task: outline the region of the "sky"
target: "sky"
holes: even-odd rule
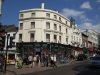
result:
[[[61,14],[65,16],[67,18],[73,17],[74,18],[76,23],[79,27],[79,28],[84,29],[93,29],[98,32],[100,33],[100,0],[4,0],[2,10],[2,14],[1,21],[3,25],[9,25],[16,24],[14,25],[18,26],[18,22],[19,12],[21,10],[30,9],[39,8],[41,7],[41,3],[44,2],[45,4],[45,8],[48,9],[52,10],[57,11]]]

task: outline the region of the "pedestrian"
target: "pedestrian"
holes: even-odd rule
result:
[[[40,58],[39,55],[36,55],[36,66],[40,65],[39,64],[39,62]]]
[[[46,55],[42,54],[40,60],[41,60],[42,68],[44,66],[44,62],[45,56]]]
[[[45,65],[45,67],[48,67],[49,58],[47,54],[44,59]]]
[[[43,63],[46,70],[47,69],[49,62],[49,60],[48,55],[44,55],[43,59]]]
[[[3,55],[0,55],[0,71],[3,72],[4,71],[4,67],[5,59]]]
[[[55,62],[56,58],[52,56],[51,55],[50,62],[51,67],[56,68],[57,68],[56,61]]]
[[[26,64],[24,65],[28,65],[28,56],[25,56],[23,59],[23,65]]]
[[[33,58],[34,66],[36,66],[36,63],[37,59],[36,54]]]
[[[28,58],[29,66],[29,68],[32,68],[33,66],[33,57],[31,53]]]
[[[23,64],[23,61],[21,57],[19,56],[17,56],[15,62],[15,67],[19,69],[22,68]]]

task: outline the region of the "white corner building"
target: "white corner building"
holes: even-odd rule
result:
[[[68,45],[69,43],[71,46],[72,42],[72,38],[74,27],[74,25],[71,25],[70,20],[62,15],[56,11],[51,10],[47,9],[44,9],[44,4],[43,2],[41,8],[31,9],[25,10],[21,10],[19,13],[19,28],[18,32],[19,36],[19,42],[23,41],[24,42],[42,42],[40,41],[47,42],[51,42],[64,44]],[[79,38],[81,37],[77,37],[77,41],[79,42]]]

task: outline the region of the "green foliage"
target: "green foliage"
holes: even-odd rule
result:
[[[14,25],[0,25],[0,30],[4,30],[8,32],[13,31],[17,31],[19,29]]]

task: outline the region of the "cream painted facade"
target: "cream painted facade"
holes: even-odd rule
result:
[[[85,29],[87,30],[83,30],[83,33],[88,36],[88,48],[94,47],[98,48],[99,43],[98,45],[99,38],[98,40],[98,34],[95,30],[91,29]]]
[[[66,18],[62,15],[56,11],[45,9],[44,10],[44,6],[43,3],[41,8],[31,9],[25,10],[21,10],[19,13],[19,32],[18,30],[19,37],[19,43],[20,41],[27,42],[35,42],[33,41],[42,42],[40,41],[47,42],[52,42],[64,44],[72,44],[72,38],[73,34],[76,36],[78,36],[78,39],[82,37],[79,35],[74,34],[75,29],[77,31],[77,27],[76,29],[73,28],[73,24],[71,28],[70,24],[71,26],[70,21],[70,20]],[[32,24],[30,23],[33,22]],[[32,27],[33,24],[33,29]],[[77,42],[79,42],[78,40]]]
[[[91,29],[90,28],[87,32],[88,36],[88,41],[92,42],[92,48],[93,47],[97,47],[98,49],[98,40],[99,42],[98,37],[98,33],[95,31]],[[91,47],[91,45],[88,44],[88,47]]]
[[[71,39],[71,44],[76,47],[82,47],[82,36],[81,31],[77,26],[76,24],[75,26],[76,28],[71,31],[73,32],[71,37],[72,41]]]

